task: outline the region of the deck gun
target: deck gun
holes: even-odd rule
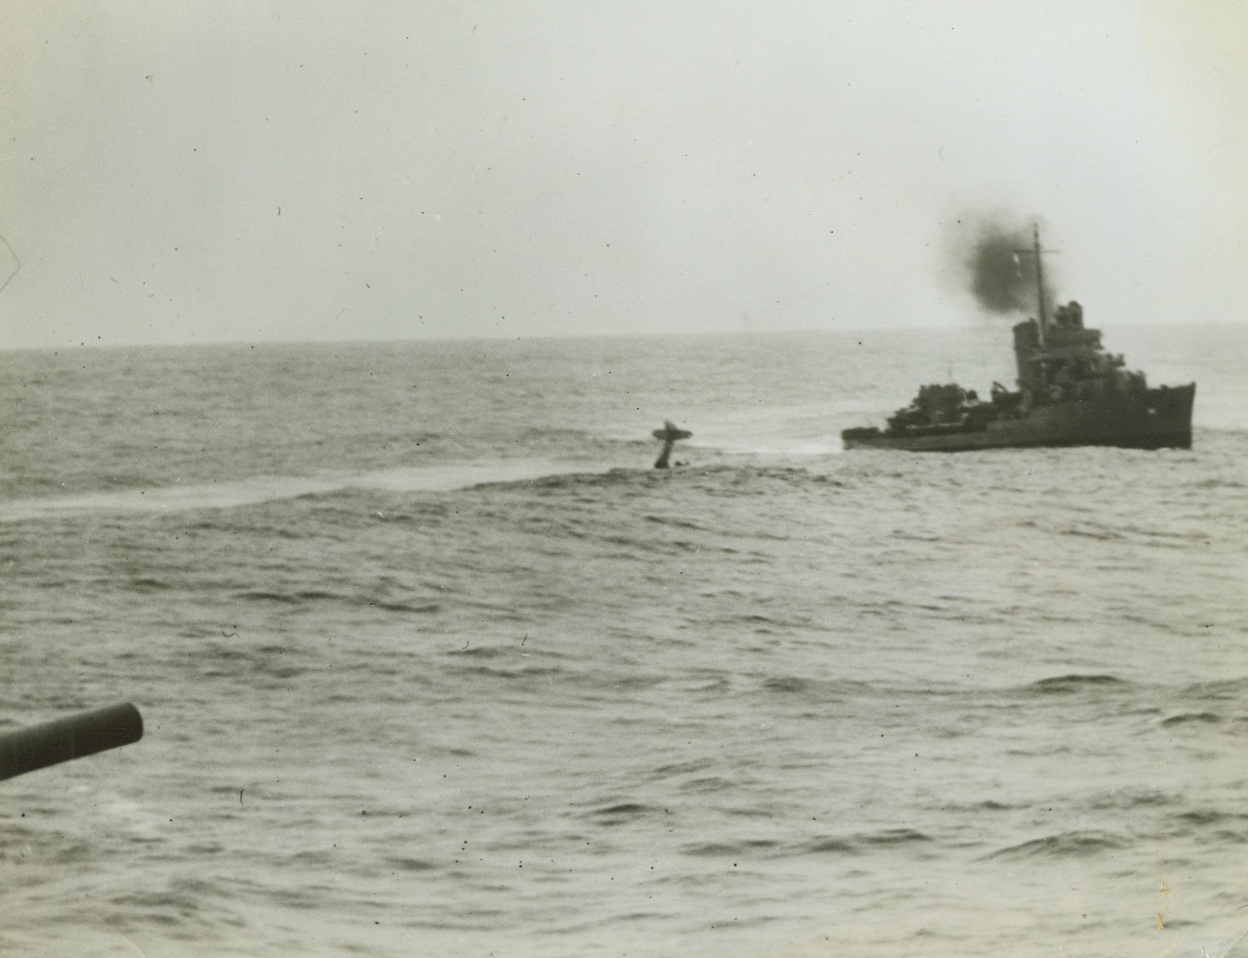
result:
[[[136,742],[142,737],[143,725],[141,716],[134,704],[124,703],[94,710],[42,724],[31,726],[0,735],[0,781],[32,771]]]

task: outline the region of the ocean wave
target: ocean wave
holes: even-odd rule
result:
[[[670,814],[669,809],[656,805],[631,801],[621,801],[590,809],[582,813],[584,818],[588,819],[601,826],[611,827],[624,825],[643,819]]]
[[[1224,812],[1214,809],[1202,808],[1167,817],[1164,823],[1164,836],[1173,840],[1194,842],[1206,847],[1248,843],[1248,815],[1236,812]]]
[[[943,806],[944,810],[958,814],[987,812],[1010,811],[1015,810],[1023,806],[1005,803],[994,800],[985,800],[978,802],[950,804]]]
[[[323,603],[337,603],[352,607],[362,607],[407,614],[428,615],[441,611],[442,606],[439,602],[418,603],[384,600],[355,592],[336,592],[320,589],[287,592],[259,589],[252,589],[235,593],[233,598],[245,602],[268,603],[286,606],[299,606]]]
[[[522,681],[537,678],[544,678],[552,682],[556,676],[561,676],[566,674],[565,670],[560,668],[536,666],[529,666],[513,668],[505,668],[482,665],[470,665],[452,669],[455,673],[465,676],[477,676],[490,679]]]
[[[1088,830],[1065,832],[1030,840],[989,853],[985,859],[1024,860],[1034,858],[1077,858],[1090,857],[1125,847],[1124,840],[1114,835],[1104,832]]]
[[[1220,724],[1224,719],[1219,715],[1209,711],[1202,711],[1198,712],[1188,712],[1176,714],[1160,720],[1159,724],[1164,727],[1171,727],[1192,724]]]
[[[804,843],[795,849],[796,854],[817,855],[825,855],[832,854],[843,855],[856,854],[861,850],[852,839],[832,837],[819,837]]]
[[[680,791],[689,793],[718,794],[724,793],[740,786],[742,782],[722,776],[712,776],[701,777],[682,783],[679,787]]]
[[[428,860],[404,856],[393,856],[382,859],[382,866],[401,872],[421,872],[438,870],[439,866],[435,863]]]
[[[1091,809],[1099,811],[1141,808],[1160,808],[1174,805],[1179,800],[1176,796],[1154,788],[1140,787],[1124,787],[1096,795],[1089,800],[1088,805]]]
[[[159,926],[183,928],[188,922],[197,922],[201,911],[201,901],[192,894],[179,891],[168,891],[161,893],[150,893],[134,892],[117,894],[108,899],[109,905],[122,911],[127,919],[121,923],[123,927],[130,922],[139,921]]]
[[[896,828],[850,835],[818,835],[799,841],[785,841],[769,838],[751,837],[729,841],[721,839],[713,841],[687,844],[681,848],[682,853],[691,856],[742,859],[783,859],[810,856],[860,856],[891,849],[927,845],[934,840],[928,835],[912,828]]]
[[[1109,527],[1073,526],[1057,531],[1061,535],[1088,538],[1103,541],[1114,541],[1129,538],[1118,529]]]
[[[1131,683],[1111,674],[1079,674],[1073,673],[1041,679],[1029,684],[1025,689],[1047,694],[1071,693],[1093,689],[1107,689],[1128,687]]]
[[[1188,686],[1183,691],[1184,697],[1221,701],[1233,700],[1248,697],[1248,676],[1233,678],[1207,681]]]
[[[691,520],[669,516],[661,516],[653,514],[647,514],[642,517],[644,521],[661,525],[700,531],[705,531],[705,526]]]
[[[442,492],[496,486],[526,485],[571,474],[594,472],[595,464],[573,463],[547,459],[498,459],[461,462],[439,462],[421,466],[404,466],[359,473],[328,473],[308,475],[260,475],[223,481],[180,484],[145,484],[136,479],[115,487],[81,494],[10,500],[0,504],[0,522],[15,522],[79,514],[152,513],[168,514],[206,510],[226,510],[284,500],[306,499],[314,501],[359,490],[395,492]]]
[[[791,676],[764,679],[762,683],[762,688],[767,691],[800,694],[809,692],[815,683],[807,679]]]
[[[1175,817],[1181,821],[1191,825],[1203,827],[1209,826],[1222,825],[1229,823],[1248,823],[1248,814],[1228,811],[1210,807],[1205,807],[1190,810],[1180,813]]]
[[[712,760],[704,758],[661,766],[650,773],[651,777],[658,779],[663,779],[683,775],[695,774],[715,766]]]
[[[148,576],[142,576],[131,579],[128,585],[130,591],[142,594],[166,591],[174,588],[173,584],[166,580]]]
[[[461,648],[448,649],[444,654],[455,658],[480,659],[488,659],[511,658],[518,654],[524,654],[521,650],[526,639],[522,637],[519,642],[502,644],[487,644],[480,642],[473,644],[468,639],[466,645]],[[543,657],[561,657],[561,653],[554,652],[547,650],[542,653]]]
[[[893,828],[856,837],[855,842],[867,848],[883,846],[887,847],[932,842],[931,837],[917,830],[909,828]]]
[[[1103,542],[1122,542],[1133,546],[1185,550],[1197,547],[1208,541],[1208,530],[1202,527],[1187,531],[1169,531],[1153,527],[1145,527],[1117,521],[1113,526],[1087,523],[1070,526],[1056,530],[1059,535],[1090,539]]]
[[[552,469],[550,474],[538,477],[477,483],[469,488],[476,492],[517,490],[540,495],[556,491],[574,492],[605,488],[630,489],[640,493],[666,488],[692,488],[720,498],[753,493],[762,495],[781,486],[787,489],[809,485],[813,487],[842,487],[847,483],[841,478],[812,472],[804,468],[751,463],[717,463],[660,470],[644,467],[597,469]]]
[[[780,846],[777,841],[768,839],[754,839],[731,842],[720,841],[690,844],[681,847],[681,853],[693,857],[744,858],[762,852],[767,852]]]

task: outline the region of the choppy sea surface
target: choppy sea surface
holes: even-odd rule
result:
[[[1244,956],[1248,926],[1248,393],[1245,326],[1108,328],[1105,343],[1158,383],[1199,383],[1191,451],[1072,449],[925,455],[840,450],[840,429],[879,422],[926,381],[1013,382],[1007,329],[682,338],[108,349],[0,353],[0,732],[127,700],[146,720],[142,742],[0,783],[0,951],[6,958],[220,956],[713,956]],[[653,431],[667,418],[693,431],[674,470],[655,472]]]

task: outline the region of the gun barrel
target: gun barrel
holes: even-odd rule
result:
[[[125,703],[99,709],[0,735],[0,780],[138,741],[143,733],[142,717],[134,705]]]

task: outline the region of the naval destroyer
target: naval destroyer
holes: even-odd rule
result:
[[[1008,447],[1083,446],[1099,445],[1148,449],[1190,447],[1195,384],[1150,387],[1143,373],[1127,369],[1123,357],[1107,352],[1101,345],[1101,331],[1085,327],[1082,306],[1074,301],[1056,307],[1050,316],[1046,307],[1038,229],[1032,229],[1037,283],[1037,316],[1013,327],[1018,389],[1011,390],[995,382],[986,400],[956,384],[924,384],[913,401],[888,419],[886,428],[860,427],[842,431],[843,447],[948,452]]]

